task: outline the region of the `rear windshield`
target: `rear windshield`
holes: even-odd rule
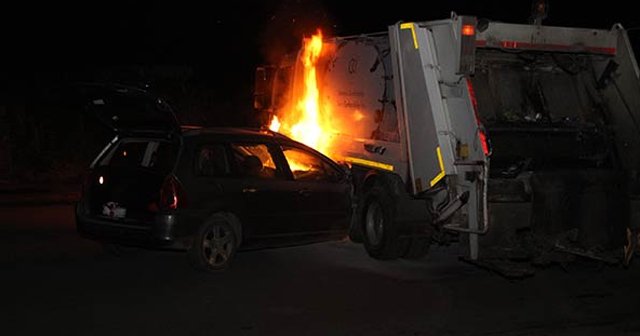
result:
[[[143,168],[163,173],[167,173],[172,170],[176,160],[178,149],[177,145],[170,142],[153,139],[123,139],[109,152],[105,155],[103,159],[99,162],[99,166],[106,166],[116,168]]]

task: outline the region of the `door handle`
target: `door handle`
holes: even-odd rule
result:
[[[245,188],[241,191],[244,193],[254,193],[258,190],[254,188]]]

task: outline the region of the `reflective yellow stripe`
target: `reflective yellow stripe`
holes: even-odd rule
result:
[[[436,149],[437,156],[440,169],[441,170],[439,174],[430,181],[430,186],[432,187],[442,179],[445,175],[445,173],[443,161],[440,148],[439,145]]]
[[[393,171],[394,169],[393,165],[362,159],[358,158],[350,157],[346,157],[345,160],[352,163],[359,164],[370,167],[377,168],[389,171]]]
[[[400,26],[401,29],[411,29],[414,45],[415,49],[418,49],[418,43],[416,34],[415,29],[415,27],[413,23],[402,23]]]

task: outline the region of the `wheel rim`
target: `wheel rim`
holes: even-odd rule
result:
[[[202,243],[202,251],[207,264],[213,267],[220,267],[225,265],[233,252],[235,242],[234,239],[233,234],[228,226],[220,224],[212,224],[208,229],[204,236]]]
[[[367,209],[365,221],[366,225],[366,234],[369,242],[373,245],[378,245],[382,240],[383,233],[384,229],[384,217],[383,213],[382,208],[379,203],[374,201],[369,206]]]

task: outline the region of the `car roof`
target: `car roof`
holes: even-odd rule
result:
[[[254,137],[276,138],[286,140],[291,140],[291,139],[282,134],[272,131],[268,129],[258,128],[223,127],[204,127],[182,126],[182,135],[186,137],[192,136],[209,135],[232,135]]]
[[[182,126],[182,136],[187,137],[194,137],[211,135],[212,136],[236,137],[242,139],[274,139],[282,145],[296,145],[316,153],[326,158],[330,161],[335,163],[335,161],[317,150],[302,143],[277,132],[272,131],[266,128],[251,128],[229,127],[210,127],[188,126]]]

